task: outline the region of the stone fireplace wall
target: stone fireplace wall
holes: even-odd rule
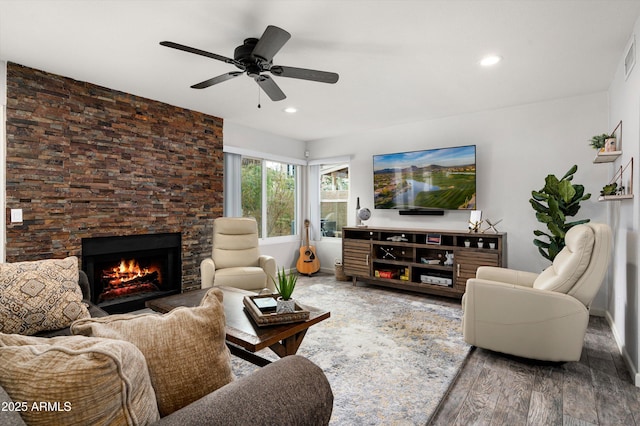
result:
[[[174,232],[182,232],[182,289],[200,286],[199,262],[211,253],[212,219],[223,214],[223,119],[11,63],[7,67],[7,97],[6,208],[23,208],[23,224],[7,224],[6,247],[6,262],[22,261],[73,255],[81,257],[81,238],[89,237]]]

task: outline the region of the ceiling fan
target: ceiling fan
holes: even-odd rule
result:
[[[244,73],[253,78],[264,92],[274,101],[284,100],[286,96],[273,79],[264,73],[268,72],[275,76],[293,78],[332,84],[338,81],[339,75],[335,73],[287,66],[273,65],[273,57],[281,49],[291,36],[288,32],[278,27],[269,25],[264,32],[260,39],[252,38],[245,39],[243,44],[235,48],[233,59],[213,53],[169,41],[161,41],[161,45],[225,62],[236,66],[241,71],[234,71],[223,74],[190,86],[195,89],[202,89],[234,78]]]

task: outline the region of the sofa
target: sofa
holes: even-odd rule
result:
[[[230,425],[265,425],[269,424],[312,425],[328,424],[332,412],[333,396],[329,382],[321,369],[308,359],[296,355],[283,358],[242,378],[235,378],[231,370],[230,354],[225,342],[224,311],[221,301],[222,293],[214,287],[205,296],[200,306],[178,308],[166,314],[130,314],[108,315],[92,303],[86,275],[77,270],[77,259],[68,259],[24,262],[18,270],[6,264],[0,265],[0,300],[13,293],[10,287],[12,279],[29,294],[35,294],[40,282],[61,276],[76,280],[75,297],[65,296],[64,301],[74,306],[80,299],[85,309],[66,309],[78,315],[68,326],[22,334],[0,329],[0,359],[0,424],[14,425],[33,424]],[[39,262],[64,264],[60,273],[42,272],[35,267]],[[3,320],[8,312],[0,306],[0,328],[12,322]]]

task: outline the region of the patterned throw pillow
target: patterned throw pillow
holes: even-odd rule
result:
[[[90,317],[87,307],[82,301],[82,292],[78,284],[78,259],[74,257],[68,257],[64,259],[54,259],[26,262],[0,264],[0,332],[31,335],[40,331],[53,330],[68,327],[74,320]]]
[[[184,307],[177,308],[166,314],[121,314],[98,318],[85,319],[74,322],[71,327],[71,333],[129,341],[138,347],[145,357],[156,396],[160,413],[163,417],[179,409],[229,383],[234,379],[231,369],[230,354],[225,342],[225,323],[224,308],[221,302],[223,294],[218,288],[212,288],[205,295],[199,307],[188,308]]]
[[[69,336],[45,338],[12,334],[0,334],[0,383],[15,404],[11,408],[19,410],[24,421],[30,425],[95,425],[99,424],[144,425],[152,423],[159,419],[157,404],[144,357],[136,347],[129,342],[80,336]]]

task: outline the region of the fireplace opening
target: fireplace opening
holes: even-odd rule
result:
[[[117,264],[110,262],[97,266],[99,272],[101,292],[98,296],[98,303],[123,297],[136,294],[161,291],[162,283],[162,264],[160,260],[154,260],[148,263],[149,266],[140,266],[140,262],[136,259],[125,260],[123,257]]]
[[[144,308],[145,301],[179,292],[181,288],[181,237],[179,233],[155,234],[90,238],[82,240],[82,266],[89,279],[92,296],[92,302],[111,314],[128,312]]]

